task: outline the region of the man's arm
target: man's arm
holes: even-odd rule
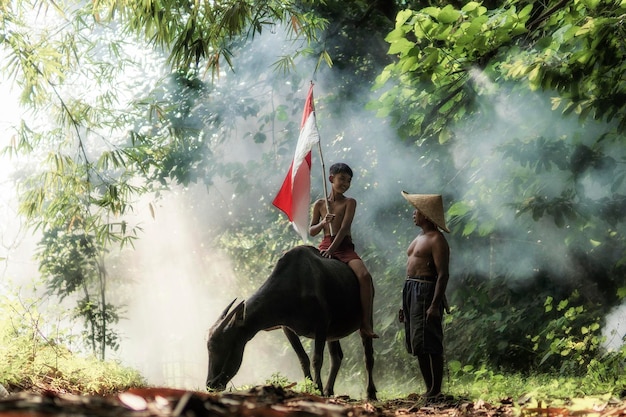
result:
[[[449,246],[444,236],[439,231],[433,240],[432,249],[432,254],[437,273],[437,280],[435,286],[435,293],[431,304],[427,311],[427,319],[440,316],[440,306],[443,301],[449,277]]]

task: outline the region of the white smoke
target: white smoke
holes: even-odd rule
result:
[[[602,335],[605,339],[603,346],[606,349],[611,352],[619,350],[623,346],[626,335],[626,305],[623,304],[614,308],[605,318],[606,324],[602,331]]]

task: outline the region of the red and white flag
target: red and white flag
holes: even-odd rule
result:
[[[314,145],[319,143],[319,133],[317,129],[313,97],[313,84],[311,84],[305,104],[299,136],[293,160],[280,190],[273,201],[273,205],[285,213],[291,222],[294,228],[302,237],[305,242],[308,240],[310,193],[311,151]]]

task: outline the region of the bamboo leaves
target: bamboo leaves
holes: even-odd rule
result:
[[[173,0],[143,0],[140,7],[136,7],[135,2],[107,0],[100,0],[93,3],[93,13],[99,16],[105,15],[112,19],[118,11],[122,17],[121,21],[125,24],[130,32],[143,35],[157,47],[169,50],[169,62],[176,69],[187,70],[203,66],[215,76],[219,75],[221,61],[224,60],[231,68],[230,45],[244,36],[252,37],[263,32],[264,28],[283,22],[288,23],[291,32],[297,36],[303,36],[308,43],[317,37],[317,31],[326,26],[326,21],[309,13],[303,13],[297,5],[290,1],[265,0],[260,2],[245,0],[232,0],[180,2]],[[321,59],[328,62],[328,58],[322,55]]]

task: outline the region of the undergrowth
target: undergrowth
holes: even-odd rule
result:
[[[0,297],[0,383],[9,391],[31,390],[103,395],[145,385],[145,381],[138,372],[113,361],[102,361],[95,357],[70,350],[73,338],[63,332],[58,325],[52,325],[38,311],[36,302],[26,302]]]
[[[4,297],[0,301],[0,383],[10,391],[30,390],[35,391],[49,390],[63,392],[104,395],[146,385],[145,381],[138,372],[113,361],[103,361],[70,348],[75,345],[71,336],[63,332],[60,324],[50,325],[50,316],[39,315],[36,302],[29,303]],[[497,402],[506,399],[515,404],[541,403],[546,404],[565,404],[581,398],[623,398],[626,391],[626,376],[623,371],[626,353],[623,348],[618,352],[585,362],[585,373],[574,376],[568,376],[557,372],[513,373],[509,371],[496,371],[487,366],[464,365],[457,361],[447,363],[443,389],[448,394],[471,401],[482,400],[489,402]],[[378,397],[382,401],[403,398],[424,392],[419,372],[404,372],[404,379],[398,378],[377,381],[379,390]],[[276,372],[265,383],[285,387],[297,392],[319,395],[319,391],[310,380],[292,381]],[[342,370],[343,378],[360,379],[359,375],[345,376],[351,372],[349,368]],[[336,395],[342,395],[341,391],[336,389]]]
[[[591,378],[564,376],[549,374],[538,374],[528,375],[505,373],[500,374],[483,368],[475,372],[458,373],[449,377],[443,388],[452,395],[476,400],[481,399],[488,402],[495,402],[507,399],[515,403],[522,404],[531,402],[547,404],[565,404],[576,398],[583,398],[592,397],[603,398],[607,397],[619,399],[623,396],[626,379],[613,382],[599,383]]]
[[[553,405],[571,405],[584,399],[607,401],[611,399],[620,400],[624,397],[626,385],[626,378],[616,382],[599,384],[591,378],[569,377],[541,374],[526,376],[520,374],[504,373],[497,373],[484,368],[477,370],[456,371],[453,375],[448,371],[443,389],[446,394],[451,395],[457,400],[477,401],[481,400],[490,403],[496,403],[505,401],[517,406],[530,406],[534,404]],[[398,382],[394,384],[384,384],[378,394],[378,401],[388,401],[405,398],[415,398],[415,395],[425,391],[421,382],[415,377],[409,384]],[[285,387],[297,392],[320,395],[313,382],[307,379],[298,382],[290,380],[279,373],[275,373],[265,384]],[[236,389],[244,389],[247,387],[240,387]],[[340,391],[335,393],[341,395]]]

